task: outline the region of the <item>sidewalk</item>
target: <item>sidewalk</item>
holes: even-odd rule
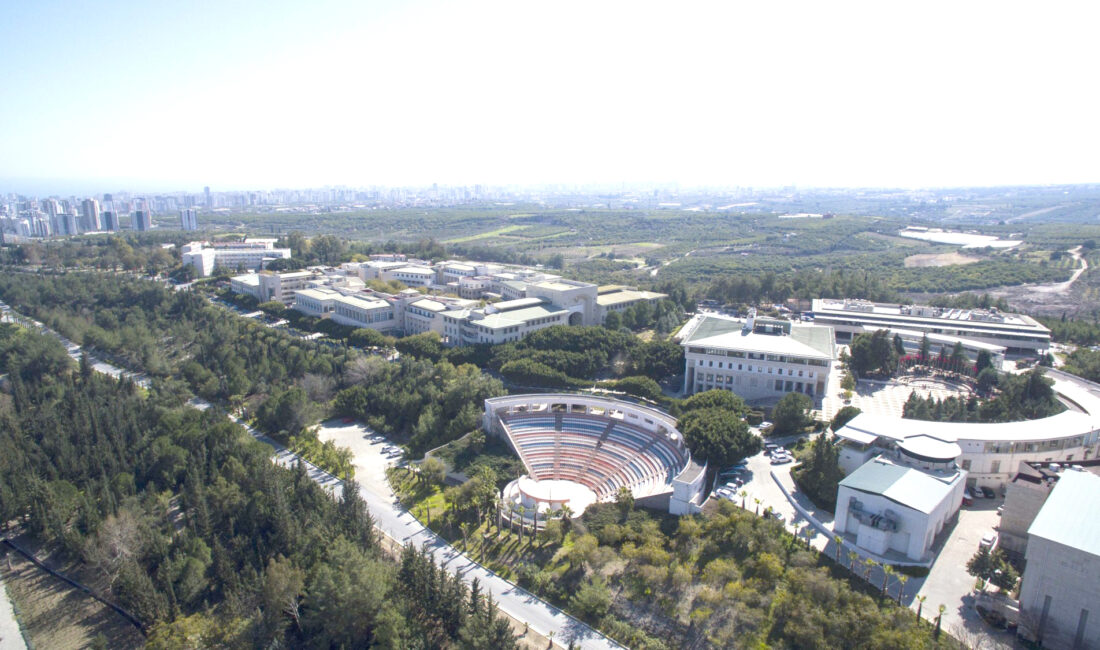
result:
[[[8,597],[6,587],[0,577],[0,650],[26,650],[26,645],[16,618],[13,606]]]

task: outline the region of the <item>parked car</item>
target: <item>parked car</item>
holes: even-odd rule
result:
[[[988,547],[991,552],[996,548],[998,541],[998,535],[994,532],[990,532],[985,535],[981,538],[980,545],[982,547]]]
[[[968,487],[964,492],[962,500],[962,504],[968,506],[973,505],[973,495]]]
[[[994,490],[988,487],[983,487],[979,488],[982,494],[986,498],[995,498],[996,494]]]
[[[783,514],[773,510],[768,510],[765,515],[781,523],[785,524],[785,517]]]
[[[772,423],[768,421],[762,421],[758,428],[762,431],[770,430],[773,426],[773,423]]]
[[[793,462],[793,457],[788,454],[774,454],[771,460],[771,464],[775,465],[784,464],[788,463]]]

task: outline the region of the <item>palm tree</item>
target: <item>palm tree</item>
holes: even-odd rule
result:
[[[874,559],[870,558],[866,558],[864,562],[865,568],[864,578],[870,583],[870,576],[873,569],[878,563]]]
[[[747,490],[743,490],[739,493],[739,497],[740,495],[742,499],[742,509],[746,509],[746,503],[748,495],[748,494]]]
[[[918,608],[916,616],[918,623],[920,622],[921,614],[924,603],[927,597],[926,595],[917,595],[916,598],[918,602]]]
[[[526,508],[522,505],[518,505],[516,508],[519,514],[519,544],[522,546],[525,521],[524,518],[526,512]]]
[[[936,619],[935,639],[938,641],[941,631],[942,617],[946,610],[946,606],[942,604],[938,608],[938,615]]]
[[[897,578],[899,582],[898,603],[902,604],[903,597],[906,584],[909,580],[909,576],[901,573],[899,573]]]
[[[833,540],[836,546],[835,551],[835,560],[838,566],[840,563],[840,554],[841,556],[843,537],[840,535],[834,535]]]
[[[893,565],[884,564],[882,568],[883,568],[883,572],[882,593],[887,595],[887,585],[890,578],[894,573]]]
[[[760,512],[760,509],[761,499],[757,498],[753,498],[756,505],[756,516],[759,516]]]
[[[854,574],[854,565],[856,561],[859,557],[858,553],[854,551],[848,551],[849,566],[849,570]]]

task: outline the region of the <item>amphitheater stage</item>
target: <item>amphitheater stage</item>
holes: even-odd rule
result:
[[[584,485],[571,481],[551,479],[536,480],[528,476],[523,476],[505,488],[505,497],[514,496],[516,500],[526,508],[533,508],[537,505],[539,512],[560,510],[563,505],[568,505],[574,516],[579,516],[588,506],[597,501],[596,493]],[[510,490],[514,485],[514,491]]]

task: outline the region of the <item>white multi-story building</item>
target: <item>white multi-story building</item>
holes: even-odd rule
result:
[[[831,328],[769,319],[756,319],[754,312],[747,320],[742,320],[710,314],[699,314],[683,327],[678,337],[685,350],[684,393],[691,394],[713,389],[731,390],[747,401],[765,403],[776,401],[786,393],[799,392],[816,399],[824,395],[835,354]]]
[[[359,328],[369,328],[385,332],[398,329],[398,324],[395,317],[395,307],[389,302],[378,298],[373,299],[341,295],[333,299],[333,310],[330,317],[334,322]]]
[[[654,302],[667,298],[667,294],[645,291],[640,291],[632,287],[617,285],[607,285],[598,287],[597,306],[597,321],[602,324],[610,312],[620,312],[641,302]]]
[[[597,307],[598,287],[594,284],[562,279],[530,283],[526,289],[526,298],[541,298],[548,302],[566,309],[569,313],[567,325],[597,325],[601,323]]]
[[[429,332],[436,332],[442,336],[444,331],[444,320],[442,315],[448,311],[449,307],[446,303],[426,297],[422,297],[410,301],[404,305],[404,312],[403,329],[407,336]]]
[[[206,277],[212,274],[215,267],[222,267],[233,269],[262,269],[268,263],[277,259],[288,259],[292,256],[290,249],[274,249],[274,239],[263,239],[229,243],[221,242],[211,245],[204,242],[192,242],[183,246],[181,250],[182,263],[193,265],[199,277]]]
[[[961,468],[968,471],[970,485],[1002,490],[1015,475],[1021,461],[1066,463],[1096,457],[1100,432],[1091,415],[1068,410],[1053,416],[1036,420],[995,423],[934,422],[862,413],[851,420],[835,434],[844,442],[840,449],[840,466],[846,472],[851,472],[877,455],[919,457],[923,448],[938,442],[937,451],[951,454]]]
[[[335,309],[336,299],[343,295],[334,289],[324,288],[310,288],[294,292],[294,303],[292,308],[308,315],[320,318],[329,317]]]
[[[1025,637],[1039,641],[1044,648],[1061,649],[1095,648],[1100,640],[1100,516],[1100,477],[1087,472],[1070,470],[1063,473],[1028,530],[1026,562],[1020,593],[1021,616],[1019,630]]]
[[[518,340],[530,332],[556,325],[568,325],[572,312],[543,298],[525,298],[517,300],[495,303],[482,309],[464,310],[443,313],[444,330],[443,334],[445,343],[451,346],[484,343],[496,344]]]
[[[817,299],[812,302],[813,317],[817,324],[831,326],[835,331],[838,342],[848,342],[854,335],[869,329],[888,329],[895,328],[964,338],[1004,347],[1009,354],[1028,354],[1045,353],[1051,345],[1051,331],[1027,315],[1006,313],[995,309],[956,309],[914,305],[887,304],[855,299]]]
[[[230,278],[230,287],[232,292],[236,294],[249,295],[259,301],[261,297],[259,279],[259,275],[254,273],[248,273]]]
[[[436,277],[436,272],[432,269],[424,267],[406,265],[402,267],[383,270],[379,273],[380,280],[389,281],[395,281],[400,282],[410,287],[427,287],[435,283]]]
[[[321,273],[313,270],[301,270],[286,272],[266,272],[259,274],[260,302],[277,301],[288,307],[294,304],[294,293],[310,287],[311,283],[323,277]]]

